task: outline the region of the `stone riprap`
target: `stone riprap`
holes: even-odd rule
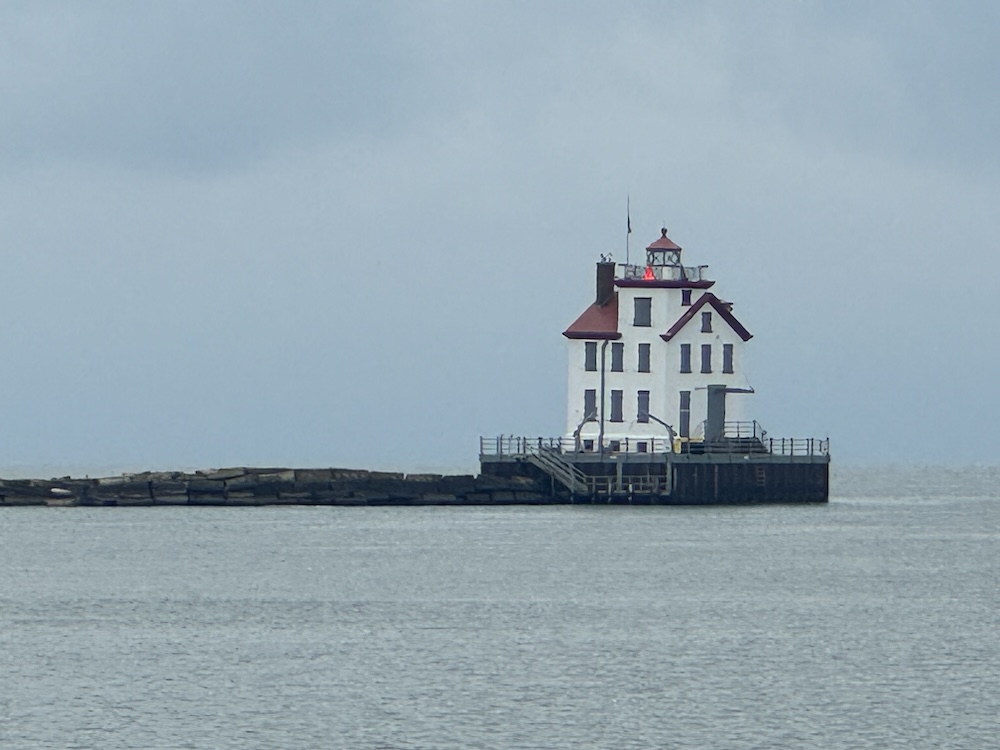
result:
[[[0,480],[0,506],[46,505],[51,506],[146,506],[169,505],[212,506],[305,505],[376,506],[542,504],[566,501],[553,496],[550,483],[537,478],[520,476],[506,477],[462,475],[412,474],[350,469],[237,468],[193,472],[149,472],[101,478],[77,478]]]

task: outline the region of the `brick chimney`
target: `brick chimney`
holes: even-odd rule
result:
[[[610,261],[603,261],[597,262],[596,287],[596,304],[602,307],[606,305],[613,299],[614,293],[614,284],[615,264]]]

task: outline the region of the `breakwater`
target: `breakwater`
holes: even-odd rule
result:
[[[147,472],[100,478],[73,478],[0,480],[0,506],[46,505],[51,506],[147,506],[170,505],[211,506],[309,505],[356,506],[379,506],[544,504],[568,501],[555,494],[550,482],[540,477],[514,476],[411,474],[349,469],[237,468],[193,472]]]

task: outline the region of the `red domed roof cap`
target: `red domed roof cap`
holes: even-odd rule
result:
[[[646,248],[648,250],[681,250],[682,248],[671,240],[667,235],[667,228],[661,228],[661,237]]]

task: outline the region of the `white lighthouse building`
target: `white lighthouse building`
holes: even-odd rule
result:
[[[753,391],[745,374],[750,333],[734,313],[732,303],[719,296],[705,265],[684,265],[681,248],[663,231],[647,248],[642,265],[616,264],[603,256],[596,268],[595,301],[563,332],[568,347],[567,414],[564,432],[558,437],[532,437],[512,434],[480,438],[480,466],[484,477],[516,478],[549,484],[550,501],[679,504],[766,502],[827,502],[829,494],[830,439],[769,436],[757,421],[745,417]]]
[[[715,282],[707,278],[705,265],[684,266],[681,247],[669,238],[666,229],[646,249],[644,265],[617,264],[603,259],[597,265],[596,299],[563,333],[568,343],[567,423],[562,443],[575,452],[624,453],[681,453],[691,444],[722,439],[729,424],[742,422],[751,390],[745,376],[746,344],[752,336],[733,313],[733,304],[716,295]]]

